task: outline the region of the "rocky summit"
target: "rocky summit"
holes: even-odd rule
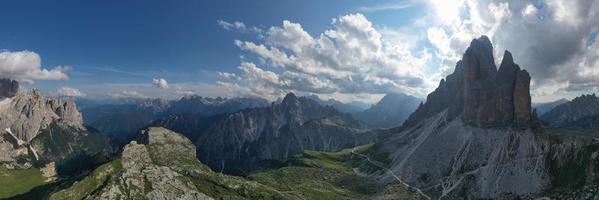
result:
[[[88,131],[84,125],[81,114],[72,100],[64,101],[57,98],[45,98],[35,89],[28,92],[16,92],[19,87],[17,82],[4,79],[1,87],[5,89],[6,83],[17,84],[9,87],[16,89],[10,92],[3,91],[4,94],[10,94],[0,101],[0,163],[5,163],[12,168],[29,168],[35,163],[41,164],[55,162],[59,169],[75,169],[84,164],[82,158],[92,156],[100,152],[108,152],[113,151],[109,139],[99,134]],[[79,164],[67,164],[67,162],[74,162]]]
[[[448,110],[447,116],[450,120],[459,117],[467,124],[478,127],[506,127],[511,126],[525,128],[531,125],[533,119],[531,109],[531,99],[529,91],[530,83],[530,76],[526,70],[522,70],[514,61],[510,52],[505,50],[501,65],[497,71],[493,56],[493,48],[489,40],[485,35],[477,39],[472,40],[461,61],[457,63],[454,72],[441,81],[437,89],[428,95],[426,103],[420,105],[418,109],[409,117],[408,123],[413,123],[430,117],[444,110]]]
[[[488,39],[484,36],[472,41],[461,61],[457,63],[455,71],[440,83],[438,88],[428,95],[427,101],[416,110],[402,127],[389,130],[374,147],[375,151],[369,153],[373,157],[379,155],[388,155],[386,161],[390,170],[381,176],[380,180],[395,181],[399,177],[409,185],[413,186],[434,199],[526,199],[544,197],[572,198],[577,199],[581,196],[598,194],[590,192],[595,186],[594,182],[596,170],[592,166],[598,163],[597,141],[587,134],[582,134],[551,130],[544,130],[537,125],[535,115],[531,110],[529,89],[530,75],[513,62],[512,55],[506,50],[499,70],[495,70],[491,45]]]
[[[242,178],[224,175],[215,173],[196,159],[196,148],[191,141],[182,135],[160,127],[151,127],[140,132],[136,139],[125,146],[119,159],[107,163],[99,167],[89,176],[68,188],[53,194],[50,199],[56,200],[69,199],[139,199],[162,200],[173,199],[196,200],[213,199],[213,197],[219,197],[223,199],[288,199],[279,192],[256,182],[247,181]]]
[[[17,81],[8,79],[0,79],[0,100],[6,98],[14,97],[18,92],[19,88],[19,85]]]

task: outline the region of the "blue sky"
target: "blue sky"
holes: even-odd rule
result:
[[[518,41],[529,38],[506,39],[504,30],[519,31],[518,26],[509,25],[503,21],[538,24],[538,31],[576,23],[580,38],[570,38],[557,34],[541,39],[587,42],[587,47],[575,46],[568,50],[572,55],[550,63],[538,63],[522,58],[523,67],[539,74],[539,81],[547,78],[555,82],[537,82],[535,95],[541,100],[555,99],[561,92],[570,96],[596,89],[590,76],[561,77],[557,72],[560,66],[577,65],[584,61],[587,70],[593,73],[599,64],[589,61],[597,32],[597,21],[591,20],[579,22],[564,21],[568,14],[591,15],[579,10],[566,10],[551,1],[486,1],[475,3],[468,1],[349,1],[316,0],[311,1],[164,1],[4,1],[0,11],[1,18],[0,49],[5,52],[29,51],[41,57],[41,68],[50,70],[60,65],[68,79],[54,76],[11,75],[16,79],[23,79],[25,89],[35,87],[51,95],[63,94],[66,89],[74,89],[90,98],[103,98],[125,96],[165,97],[170,98],[192,93],[207,96],[228,96],[251,95],[273,98],[290,91],[349,100],[373,101],[388,92],[402,92],[422,97],[432,90],[443,76],[451,72],[455,63],[471,39],[482,34],[490,35],[497,48],[529,49],[543,47],[543,41],[527,46],[520,45]],[[368,63],[349,69],[340,69],[325,64],[303,69],[297,67],[307,65],[296,60],[284,65],[271,62],[254,47],[261,45],[271,50],[276,49],[303,60],[323,62],[325,55],[307,54],[308,50],[320,52],[324,47],[307,47],[301,52],[295,52],[289,45],[298,45],[300,41],[277,41],[274,34],[268,31],[273,27],[281,29],[283,35],[294,30],[283,27],[286,19],[290,26],[297,25],[315,41],[323,34],[337,45],[331,49],[348,51],[341,38],[346,33],[348,45],[368,46],[374,40],[376,54],[356,54],[364,49],[339,54],[334,58],[353,57],[355,62],[380,62],[383,67]],[[350,28],[368,22],[374,31],[355,32]],[[529,51],[516,51],[515,56],[518,63],[518,56],[531,57]],[[500,30],[489,26],[466,26],[467,24],[497,24]],[[243,23],[245,29],[225,26],[225,24]],[[154,79],[169,83],[165,88],[153,83]],[[538,66],[542,64],[556,65],[550,70]],[[491,16],[482,11],[473,8],[490,9]],[[575,80],[563,86],[563,79]],[[346,72],[346,77],[333,76]],[[327,72],[311,72],[326,68]],[[383,57],[371,60],[368,56]],[[247,73],[253,68],[257,74]],[[338,35],[327,35],[333,30]],[[581,3],[573,6],[586,6]]]

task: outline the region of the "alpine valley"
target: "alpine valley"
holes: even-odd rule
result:
[[[531,75],[517,64],[508,50],[497,67],[490,38],[483,36],[472,40],[451,74],[440,81],[436,89],[423,100],[406,94],[392,93],[384,95],[379,102],[369,107],[355,102],[343,103],[334,99],[323,100],[316,96],[300,96],[290,91],[281,100],[272,102],[258,97],[211,98],[192,95],[176,100],[133,98],[107,102],[95,102],[84,99],[72,100],[42,96],[38,90],[22,91],[17,80],[0,79],[0,199],[115,199],[375,199],[597,199],[599,195],[599,110],[599,98],[594,95],[583,95],[574,99],[531,105]],[[75,102],[85,103],[85,108],[80,112]],[[540,118],[535,108],[544,110]]]

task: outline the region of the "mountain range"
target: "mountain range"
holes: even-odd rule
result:
[[[87,106],[82,116],[74,101],[43,97],[38,91],[20,92],[17,80],[0,79],[0,185],[0,198],[23,199],[591,199],[599,195],[599,142],[595,128],[599,112],[599,98],[593,94],[580,96],[569,102],[559,101],[535,107],[549,110],[539,118],[532,104],[530,91],[531,75],[517,64],[509,51],[504,51],[500,66],[496,66],[493,45],[485,35],[472,40],[452,73],[440,81],[438,86],[424,101],[407,95],[389,93],[371,108],[340,111],[342,103],[333,100],[323,101],[314,96],[299,97],[290,92],[280,101],[269,103],[265,100],[252,98],[208,98],[192,96],[177,100],[145,99],[123,103]],[[123,145],[121,149],[109,136],[117,138]]]
[[[150,99],[132,99],[118,103],[112,103],[89,107],[82,110],[84,121],[91,126],[105,133],[123,143],[128,143],[137,133],[137,131],[147,126],[156,120],[166,118],[172,115],[184,114],[189,115],[196,115],[202,118],[210,117],[216,115],[231,113],[245,108],[262,107],[269,105],[268,101],[258,98],[209,98],[197,96],[187,96],[178,100]]]
[[[298,97],[292,93],[288,93],[281,103],[274,103],[269,107],[245,109],[222,117],[195,121],[199,118],[189,117],[184,115],[173,118],[169,118],[154,125],[158,125],[175,130],[193,139],[198,138],[194,142],[198,148],[198,156],[201,161],[215,170],[231,173],[241,173],[245,171],[258,169],[267,161],[285,162],[288,158],[304,150],[335,151],[374,141],[375,135],[358,122],[352,118],[350,114],[340,112],[331,106],[324,106],[309,97]],[[203,123],[212,119],[213,123]]]

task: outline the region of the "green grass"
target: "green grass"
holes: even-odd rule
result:
[[[49,184],[45,182],[46,178],[42,176],[42,173],[37,168],[33,168],[22,170],[13,170],[7,169],[4,165],[0,165],[0,199],[7,198],[17,195],[25,193],[29,191],[38,186]]]
[[[50,199],[82,199],[96,190],[108,183],[112,177],[120,172],[122,168],[120,160],[114,160],[99,167],[95,170],[90,175],[79,182],[72,185],[68,190],[64,190],[53,194]]]
[[[383,185],[370,177],[358,176],[353,170],[357,168],[375,168],[363,158],[352,153],[352,149],[357,153],[366,153],[371,147],[371,145],[365,145],[354,148],[345,149],[338,152],[328,152],[306,151],[292,157],[287,166],[277,169],[258,172],[251,174],[248,178],[257,182],[274,188],[279,191],[298,199],[407,199],[419,199],[418,195],[408,190],[400,184]]]

